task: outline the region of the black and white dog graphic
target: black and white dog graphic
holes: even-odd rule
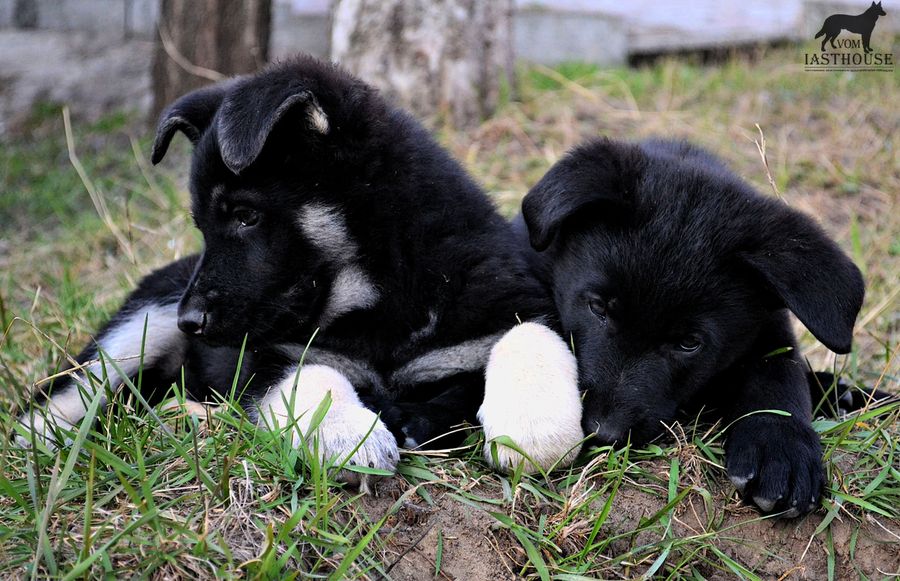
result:
[[[137,377],[148,398],[162,394],[183,376],[191,398],[201,400],[230,391],[243,340],[248,341],[239,376],[242,405],[259,425],[290,429],[296,442],[326,393],[331,392],[332,406],[317,431],[322,455],[346,457],[371,432],[349,462],[392,470],[398,459],[398,445],[415,446],[430,442],[462,422],[480,419],[489,438],[508,435],[541,467],[573,459],[582,438],[576,365],[569,349],[554,329],[553,303],[522,257],[512,229],[458,164],[410,116],[386,103],[373,89],[334,66],[304,56],[191,93],[174,102],[160,119],[151,159],[158,164],[178,131],[194,142],[190,182],[192,215],[204,239],[203,253],[175,262],[147,276],[63,378],[37,397],[38,409],[22,416],[21,440],[33,429],[42,440],[58,444],[51,423],[68,429],[79,421],[105,378],[112,388],[124,379],[101,360],[114,361],[123,376]],[[521,461],[517,453],[502,447],[496,457],[502,469]],[[300,369],[298,364],[312,335],[316,335]]]
[[[565,336],[572,336],[584,398],[583,427],[599,444],[645,442],[660,435],[679,412],[715,407],[730,425],[726,443],[727,472],[740,492],[765,512],[784,512],[788,517],[803,514],[816,507],[824,484],[821,443],[811,426],[811,383],[816,383],[797,349],[787,310],[792,311],[821,342],[838,354],[850,351],[853,327],[865,295],[861,272],[813,220],[778,200],[759,195],[710,154],[684,142],[656,141],[632,144],[600,139],[581,145],[553,166],[525,198],[518,228],[527,256],[553,294]],[[765,413],[761,410],[784,410],[789,416]]]

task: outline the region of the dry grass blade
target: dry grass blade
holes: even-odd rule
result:
[[[67,148],[70,162],[77,173],[89,195],[94,207],[107,229],[112,233],[122,250],[131,262],[135,262],[135,256],[129,239],[124,235],[114,219],[107,206],[102,192],[96,187],[76,154],[69,109],[65,106],[62,111],[64,123]]]
[[[766,152],[766,141],[765,134],[758,123],[754,125],[757,129],[759,134],[759,139],[754,141],[765,169],[768,182],[776,196],[784,201],[784,199],[779,190],[777,184],[772,176]]]
[[[163,47],[166,53],[177,65],[190,74],[202,78],[215,82],[223,81],[227,76],[217,71],[194,64],[182,54],[178,50],[173,41],[167,24],[164,19],[160,19],[158,25],[158,29]]]

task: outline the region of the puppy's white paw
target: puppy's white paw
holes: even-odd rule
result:
[[[186,399],[183,402],[173,399],[168,401],[161,406],[162,411],[181,412],[189,416],[195,416],[203,418],[213,415],[220,410],[218,406]]]
[[[579,389],[576,360],[564,342],[555,332],[541,324],[526,322],[508,331],[492,349],[486,370],[485,397],[478,414],[486,436],[485,455],[488,462],[503,471],[511,471],[524,462],[526,472],[545,470],[554,465],[567,466],[577,457],[584,436],[581,425],[582,405]],[[508,436],[534,463],[528,461],[516,451],[493,440],[502,436]],[[496,448],[496,463],[494,459],[493,448]]]
[[[394,437],[375,413],[363,406],[353,387],[344,376],[333,368],[322,365],[306,365],[300,371],[294,395],[295,373],[289,374],[260,401],[259,423],[278,429],[286,427],[292,423],[288,418],[296,418],[296,425],[292,436],[295,446],[304,443],[322,459],[332,460],[334,464],[355,465],[394,471],[399,460],[399,450]],[[339,479],[368,491],[369,476],[343,469],[338,475]],[[319,405],[330,392],[332,402],[322,421],[311,431],[311,422]]]
[[[306,436],[307,445],[312,450],[317,449],[320,458],[332,460],[334,464],[346,464],[380,469],[394,472],[399,459],[399,451],[396,440],[392,434],[374,412],[364,407],[341,404],[333,404],[323,420],[313,433]],[[364,492],[368,492],[370,475],[363,474],[344,469],[337,474],[338,479],[358,487]]]

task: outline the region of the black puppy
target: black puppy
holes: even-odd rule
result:
[[[861,272],[814,221],[780,201],[760,195],[707,152],[683,142],[651,141],[635,145],[598,139],[578,147],[550,169],[523,201],[523,215],[530,239],[529,257],[552,291],[565,334],[573,336],[584,399],[583,428],[600,443],[644,442],[661,434],[679,411],[715,407],[731,425],[726,444],[727,473],[740,492],[764,511],[785,511],[789,517],[807,512],[816,506],[824,483],[821,443],[810,425],[812,409],[807,367],[797,350],[787,311],[792,311],[822,343],[839,354],[850,351],[854,323],[865,295]],[[786,411],[790,416],[761,412],[774,409]]]
[[[259,73],[195,91],[174,102],[160,119],[151,161],[160,162],[176,132],[184,132],[195,145],[190,182],[193,217],[205,240],[204,253],[183,259],[147,276],[91,345],[76,358],[80,366],[52,387],[46,406],[50,422],[69,428],[81,419],[105,377],[113,388],[126,377],[139,377],[143,392],[161,394],[184,374],[189,395],[200,400],[230,391],[244,336],[248,339],[238,387],[251,418],[275,428],[293,424],[307,432],[313,411],[330,390],[333,404],[318,432],[322,455],[348,455],[371,429],[372,433],[349,460],[391,470],[397,461],[397,442],[408,447],[423,444],[464,421],[474,422],[484,396],[485,370],[491,360],[494,390],[479,414],[488,434],[510,435],[547,466],[580,440],[580,414],[573,416],[568,404],[544,406],[518,431],[506,429],[510,418],[500,399],[523,373],[538,391],[548,385],[578,401],[574,359],[557,333],[533,321],[553,312],[552,302],[518,250],[513,231],[467,174],[409,115],[388,105],[372,88],[333,66],[299,57]],[[46,416],[26,414],[20,422],[50,439]],[[556,353],[554,364],[535,369],[541,361],[517,346]],[[565,416],[570,438],[555,447],[560,420],[554,410]],[[301,370],[297,365],[314,333],[315,337]]]

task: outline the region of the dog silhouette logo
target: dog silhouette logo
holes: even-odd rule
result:
[[[871,6],[858,15],[834,14],[826,18],[821,28],[814,38],[823,37],[821,48],[822,53],[826,51],[826,43],[830,42],[832,48],[836,50],[835,40],[843,30],[861,35],[865,54],[874,51],[870,46],[871,35],[878,17],[886,15],[881,3],[872,2]]]

